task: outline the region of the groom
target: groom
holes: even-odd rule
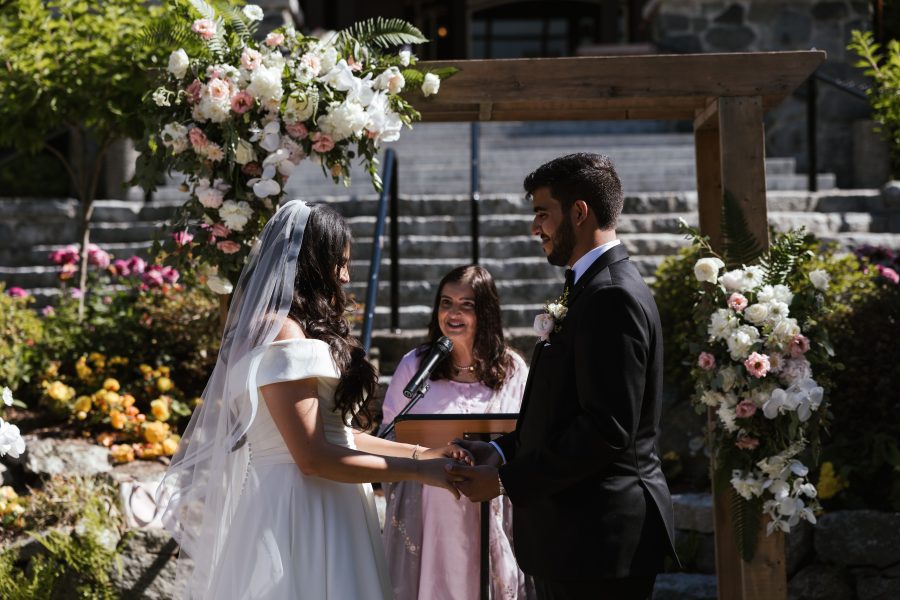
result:
[[[608,157],[580,152],[544,164],[525,179],[524,187],[534,207],[533,234],[539,236],[549,263],[568,267],[563,296],[568,311],[535,349],[516,430],[492,442],[465,442],[480,464],[474,467],[453,466],[451,472],[461,479],[457,488],[476,503],[505,493],[513,504],[515,554],[521,569],[533,577],[540,599],[608,598],[617,600],[649,598],[667,553],[673,555],[673,507],[656,448],[661,402],[663,358],[663,341],[658,311],[650,291],[615,234],[615,224],[624,204],[620,181]]]

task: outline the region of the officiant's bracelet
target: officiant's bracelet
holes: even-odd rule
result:
[[[411,458],[414,460],[418,460],[419,458],[418,453],[419,455],[420,445],[416,444],[413,450]]]
[[[501,496],[507,496],[507,492],[503,484],[502,479],[498,472],[498,479],[499,491]]]

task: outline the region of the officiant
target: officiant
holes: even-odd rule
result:
[[[433,370],[428,393],[411,409],[410,414],[460,414],[515,413],[519,411],[528,370],[522,358],[505,344],[499,298],[492,276],[483,267],[471,265],[454,268],[440,281],[434,303],[426,343],[410,351],[401,359],[386,393],[383,407],[384,425],[390,424],[408,402],[402,391],[433,344],[443,335],[453,342],[451,355]],[[480,509],[465,499],[456,500],[449,492],[437,493],[419,484],[384,484],[387,506],[383,537],[393,588],[396,600],[467,600],[479,597],[480,557]],[[516,565],[511,542],[512,517],[509,499],[499,497],[491,503],[489,530],[492,598],[512,599],[532,597],[530,583]]]

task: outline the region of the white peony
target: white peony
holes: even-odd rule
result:
[[[332,45],[320,45],[316,51],[320,58],[321,65],[321,69],[320,73],[327,73],[336,65],[338,56],[337,51]],[[321,39],[325,40],[325,36]]]
[[[777,301],[789,305],[791,304],[793,298],[793,294],[788,287],[782,284],[778,284],[774,286],[768,285],[763,286],[757,293],[757,301],[761,303],[765,303],[773,301]]]
[[[167,69],[176,79],[182,79],[185,75],[189,66],[189,58],[186,52],[182,47],[170,54]]]
[[[308,93],[294,92],[287,100],[284,112],[284,119],[286,123],[302,122],[312,117],[315,109],[315,104]]]
[[[212,187],[204,187],[198,186],[195,190],[198,200],[205,208],[216,209],[222,206],[223,202],[224,194],[222,191]]]
[[[264,17],[264,13],[261,7],[257,5],[249,4],[243,7],[242,11],[244,15],[249,21],[253,22],[258,21],[262,21]]]
[[[13,458],[18,458],[25,450],[25,443],[17,426],[7,422],[0,418],[0,456],[8,455]]]
[[[792,318],[785,318],[775,321],[770,317],[770,322],[775,323],[769,336],[769,342],[777,345],[785,349],[796,336],[800,334],[801,330],[796,319]],[[770,311],[772,310],[770,304]]]
[[[719,282],[724,286],[727,291],[732,292],[736,291],[741,292],[752,290],[762,284],[764,274],[761,268],[757,266],[750,266],[743,269],[738,269],[730,271],[719,277]]]
[[[366,126],[369,117],[362,105],[356,102],[345,102],[341,103],[332,103],[325,114],[319,118],[317,124],[321,132],[329,136],[336,142],[340,141],[352,136],[357,136],[361,134]]]
[[[243,139],[239,139],[234,151],[235,161],[237,164],[242,165],[255,161],[257,158],[253,145],[249,142]]]
[[[555,328],[555,323],[552,317],[546,313],[539,313],[535,318],[533,328],[541,340],[545,340],[548,339],[549,335]]]
[[[741,325],[725,340],[732,359],[736,361],[742,361],[748,356],[753,346],[759,339],[759,331],[754,327],[750,325]]]
[[[768,303],[768,322],[772,324],[776,324],[786,319],[789,314],[789,309],[788,304],[777,300],[773,300]]]
[[[261,102],[280,101],[283,95],[282,80],[282,71],[283,67],[261,65],[253,71],[250,77],[250,83],[245,90]]]
[[[745,318],[752,323],[758,325],[762,324],[768,319],[769,313],[768,305],[764,303],[757,303],[746,308],[743,313]]]
[[[207,286],[215,293],[221,295],[226,295],[231,294],[233,290],[233,286],[230,281],[218,275],[212,274],[207,277]]]
[[[234,231],[241,232],[246,224],[253,215],[253,211],[249,204],[245,201],[241,201],[225,200],[219,210],[219,215],[226,227]]]
[[[708,332],[710,340],[725,339],[738,327],[740,323],[739,319],[735,316],[734,312],[728,309],[718,309],[712,314],[708,328]]]
[[[822,269],[815,269],[808,274],[811,282],[815,288],[823,292],[827,290],[830,282],[830,275]]]
[[[438,93],[440,86],[440,78],[435,73],[426,73],[421,88],[422,93],[425,97]]]
[[[711,257],[709,258],[703,258],[698,260],[694,267],[694,275],[698,281],[703,282],[715,283],[718,277],[718,273],[724,266],[724,262],[718,258]]]

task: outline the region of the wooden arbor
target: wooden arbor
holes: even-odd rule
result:
[[[415,103],[425,121],[512,121],[644,119],[665,120],[692,120],[694,128],[700,230],[710,237],[714,249],[721,247],[721,214],[724,191],[728,190],[738,202],[752,233],[764,246],[768,246],[763,113],[788,97],[826,58],[822,51],[787,52],[457,61],[419,63],[424,70],[452,66],[460,69],[435,97]],[[717,568],[719,600],[775,600],[787,598],[783,534],[762,534],[755,558],[749,563],[739,558],[732,535],[728,498],[714,497]]]

